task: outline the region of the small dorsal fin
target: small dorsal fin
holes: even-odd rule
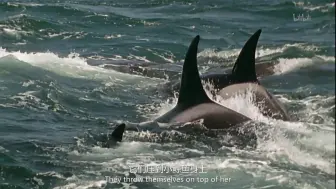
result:
[[[260,29],[254,33],[245,44],[242,49],[238,57],[232,70],[232,74],[236,82],[255,82],[259,81],[257,79],[255,67],[255,55],[258,41],[262,30]]]
[[[123,137],[123,134],[125,130],[125,125],[126,127],[125,123],[124,123],[117,125],[117,126],[113,132],[112,132],[110,136],[111,138],[109,139],[112,139],[118,142],[121,142]]]
[[[193,40],[190,45],[186,54],[183,66],[182,76],[179,95],[177,106],[182,107],[189,107],[193,105],[195,105],[206,102],[211,102],[211,101],[204,90],[201,81],[197,65],[197,57],[198,45],[200,38],[198,34]]]

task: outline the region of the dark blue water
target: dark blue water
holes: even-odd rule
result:
[[[25,188],[83,189],[104,188],[288,188],[335,188],[335,3],[331,1],[289,1],[283,0],[255,1],[204,0],[197,1],[145,0],[51,1],[0,1],[0,189]],[[201,38],[198,57],[200,72],[219,71],[231,67],[241,48],[250,35],[260,28],[263,30],[258,46],[258,59],[279,62],[274,68],[275,74],[261,79],[262,84],[280,99],[296,121],[288,122],[279,121],[264,117],[252,103],[252,94],[229,99],[221,103],[253,119],[257,124],[266,125],[258,131],[257,149],[242,149],[226,146],[223,138],[202,138],[189,133],[170,132],[163,134],[125,132],[125,141],[113,149],[102,148],[95,139],[110,132],[116,123],[127,121],[132,122],[145,121],[165,112],[174,106],[175,98],[172,103],[166,98],[154,92],[159,84],[167,82],[166,80],[121,73],[99,67],[103,64],[119,63],[123,61],[157,63],[180,71],[180,67],[174,63],[183,60],[188,45],[193,37],[199,34]],[[165,167],[178,170],[185,166],[204,168],[204,172],[192,173],[170,172],[160,175],[165,178],[174,177],[172,181],[120,183],[112,183],[114,178],[119,178],[128,173],[131,167],[140,165]],[[144,173],[137,175],[155,178],[160,174]],[[293,20],[301,14],[307,20]],[[217,177],[223,181],[210,182]]]

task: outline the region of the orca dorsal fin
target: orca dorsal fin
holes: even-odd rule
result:
[[[260,29],[254,33],[245,44],[242,49],[238,57],[232,70],[232,74],[236,82],[258,82],[256,74],[255,65],[255,55],[258,41],[262,30]]]
[[[120,142],[121,142],[123,137],[123,134],[125,130],[125,125],[126,127],[125,123],[123,123],[118,125],[117,125],[115,129],[110,135],[111,138],[109,138],[115,141]]]
[[[181,83],[180,88],[178,102],[177,101],[177,106],[184,108],[188,108],[188,107],[206,102],[211,102],[204,89],[200,78],[198,69],[197,64],[197,57],[198,45],[200,38],[198,34],[192,41],[190,45],[186,54],[183,66]]]

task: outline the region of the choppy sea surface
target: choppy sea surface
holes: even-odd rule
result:
[[[55,0],[0,1],[0,189],[64,189],[129,188],[209,188],[316,189],[335,189],[335,3],[330,0],[295,1],[279,0],[257,1],[203,0],[109,0],[77,0],[71,1]],[[232,66],[241,48],[250,35],[260,28],[263,30],[258,46],[257,54],[258,60],[278,61],[274,75],[261,78],[261,83],[284,104],[295,121],[285,122],[264,117],[251,102],[251,94],[226,100],[223,104],[253,119],[256,125],[264,125],[256,128],[257,146],[251,149],[224,145],[224,137],[209,137],[169,130],[163,134],[126,132],[124,141],[113,148],[103,148],[96,139],[112,131],[116,123],[146,121],[163,113],[173,107],[176,99],[170,100],[154,92],[158,85],[170,79],[160,79],[128,74],[102,68],[102,64],[113,64],[121,61],[148,62],[174,66],[176,62],[182,61],[191,39],[199,33],[201,37],[198,56],[200,73],[218,71]],[[138,181],[117,183],[116,179],[126,176],[163,178],[167,180],[142,182]],[[129,175],[130,169],[139,166],[147,168],[146,172]],[[155,173],[149,166],[162,168],[167,172]],[[193,174],[188,168],[205,168]],[[307,20],[293,20],[299,16]]]

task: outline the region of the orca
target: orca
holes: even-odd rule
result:
[[[260,29],[252,35],[248,41],[246,42],[239,55],[233,68],[232,73],[229,77],[222,79],[218,80],[218,84],[217,84],[220,89],[217,94],[224,99],[228,99],[240,93],[246,93],[249,89],[255,97],[253,103],[259,108],[263,115],[277,119],[280,119],[286,121],[290,120],[290,118],[284,107],[276,97],[275,97],[262,86],[259,81],[257,77],[255,63],[255,56],[258,40],[262,29]]]
[[[199,120],[203,120],[203,125],[209,129],[225,129],[250,120],[249,118],[239,113],[221,105],[211,100],[206,93],[204,89],[200,78],[198,69],[197,64],[197,57],[198,45],[200,38],[198,34],[193,40],[190,45],[185,58],[182,71],[181,83],[180,88],[178,100],[176,106],[171,110],[163,115],[159,117],[154,120],[155,122],[164,123],[185,123],[194,121]]]
[[[197,64],[197,51],[200,38],[196,36],[190,45],[186,55],[183,67],[178,100],[177,104],[173,109],[161,116],[151,121],[138,124],[129,124],[127,130],[145,130],[147,125],[152,125],[156,123],[184,123],[199,120],[203,120],[203,125],[209,129],[227,129],[250,120],[250,118],[223,106],[211,100],[207,95],[202,85],[201,78],[198,71]],[[240,53],[232,70],[232,73],[224,76],[212,75],[213,81],[216,81],[219,89],[217,93],[223,99],[227,99],[234,96],[238,93],[247,92],[249,89],[256,97],[253,102],[261,111],[265,115],[276,119],[291,120],[283,105],[270,93],[261,85],[256,74],[255,57],[256,47],[262,30],[257,30],[245,44]]]
[[[163,115],[151,121],[138,124],[133,125],[131,124],[126,125],[126,130],[130,130],[143,131],[148,130],[148,124],[156,123],[179,124],[194,122],[200,120],[202,120],[203,125],[208,129],[225,129],[237,126],[251,120],[251,119],[239,113],[213,101],[208,97],[203,87],[199,74],[197,63],[197,57],[198,45],[200,38],[198,34],[192,41],[186,54],[183,66],[179,95],[177,103],[174,108]]]
[[[165,79],[169,78],[170,82],[169,83],[175,91],[179,91],[179,81],[180,73],[180,69],[176,69],[182,67],[182,63],[178,62],[174,64],[170,63],[152,63],[136,61],[112,61],[92,60],[87,60],[90,65],[99,65],[105,69],[109,69],[123,73],[137,75],[152,78]],[[257,76],[260,78],[272,75],[275,73],[274,66],[278,64],[278,61],[270,60],[263,60],[255,64]],[[225,68],[221,73],[215,72],[217,73],[205,73],[200,76],[202,81],[216,82],[216,79],[228,75],[232,72],[232,68]],[[172,70],[168,67],[177,67]]]

